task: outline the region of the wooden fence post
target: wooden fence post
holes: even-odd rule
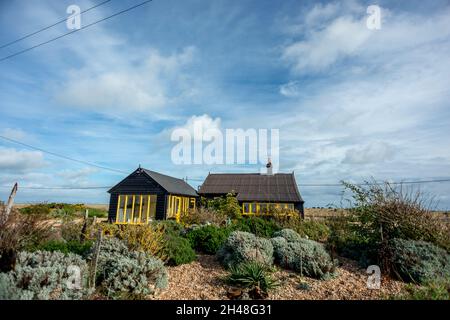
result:
[[[14,199],[18,189],[18,185],[17,182],[16,182],[13,187],[8,200],[5,210],[2,214],[0,211],[0,219],[2,223],[7,221],[9,215],[12,209],[14,203]]]
[[[87,237],[87,233],[88,215],[88,209],[86,209],[84,219],[84,221],[80,236],[80,242],[83,243]]]
[[[97,269],[99,255],[101,247],[102,235],[102,230],[103,229],[99,228],[97,238],[94,249],[93,257],[91,261],[90,275],[89,279],[90,283],[89,284],[90,288],[95,288],[95,284]]]

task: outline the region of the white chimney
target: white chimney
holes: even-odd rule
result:
[[[267,171],[267,175],[273,175],[272,169],[272,165],[271,160],[272,159],[268,158],[268,163],[266,165]]]

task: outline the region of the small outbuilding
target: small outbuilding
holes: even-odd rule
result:
[[[195,209],[197,204],[198,196],[197,191],[183,180],[162,174],[139,167],[131,174],[109,190],[110,195],[110,199],[108,220],[113,223],[120,224],[146,224],[153,220],[173,219],[178,220],[181,214],[188,211],[190,207]]]

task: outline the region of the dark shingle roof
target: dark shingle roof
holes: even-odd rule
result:
[[[222,195],[234,191],[237,195],[237,200],[242,201],[251,201],[294,202],[303,202],[297,186],[294,174],[289,174],[279,173],[272,175],[268,175],[256,173],[254,174],[209,174],[200,188],[198,193],[201,195]]]
[[[184,180],[165,175],[146,169],[142,169],[143,171],[160,185],[168,192],[174,194],[193,196],[198,196],[197,191],[184,181]]]

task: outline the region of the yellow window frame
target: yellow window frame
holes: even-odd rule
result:
[[[146,195],[139,194],[139,195],[134,194],[130,195],[126,194],[127,195],[118,195],[118,201],[116,211],[116,217],[115,224],[137,224],[141,225],[144,224],[148,224],[149,220],[150,211],[151,203],[151,194]],[[134,222],[134,218],[135,201],[138,196],[140,201],[139,206],[139,217],[137,221],[138,222]],[[127,221],[127,207],[129,198],[133,199],[132,200],[132,206],[131,211],[130,222]],[[125,196],[123,211],[123,220],[119,222],[119,213],[121,201]],[[143,202],[144,196],[148,197],[147,198],[147,212],[143,213]],[[145,214],[146,218],[145,222],[142,222],[142,215]]]

